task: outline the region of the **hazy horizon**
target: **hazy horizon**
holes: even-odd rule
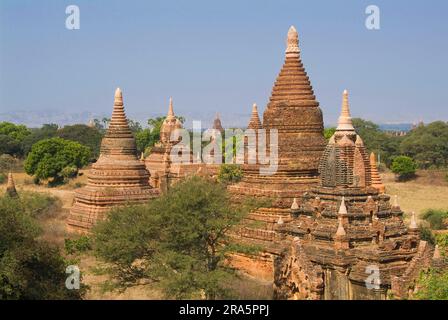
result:
[[[111,112],[115,87],[122,87],[127,116],[144,124],[149,117],[165,115],[169,97],[173,96],[175,112],[191,120],[201,120],[208,125],[218,111],[225,126],[244,126],[249,119],[252,103],[257,102],[261,114],[268,101],[272,86],[284,60],[286,32],[291,24],[298,29],[303,62],[322,108],[326,125],[335,124],[340,108],[342,90],[349,89],[352,115],[380,123],[411,123],[422,121],[448,120],[447,65],[446,61],[448,24],[445,17],[448,3],[441,1],[349,1],[296,1],[292,3],[281,1],[210,2],[140,1],[15,1],[5,0],[0,3],[0,122],[10,116],[46,117],[69,121],[84,113],[89,117],[108,116]],[[381,9],[381,29],[373,31],[365,27],[365,8],[372,3]],[[80,30],[65,29],[65,8],[72,3],[80,8]]]

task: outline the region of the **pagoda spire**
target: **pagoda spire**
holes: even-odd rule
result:
[[[252,111],[250,120],[248,125],[248,129],[261,129],[262,127],[262,125],[259,117],[257,105],[255,102],[252,107]]]
[[[418,225],[417,225],[415,212],[412,212],[411,218],[409,226],[409,229],[414,231],[418,229]]]
[[[12,173],[10,172],[9,171],[8,176],[6,191],[6,194],[11,197],[17,197],[18,195],[15,185],[15,184]]]
[[[378,170],[375,153],[371,152],[370,157],[370,165],[371,179],[371,183],[373,187],[377,189],[380,193],[384,193],[385,191],[385,187],[381,180]]]
[[[343,95],[341,112],[340,116],[338,120],[338,124],[336,130],[337,131],[355,131],[354,126],[353,128],[352,120],[350,112],[348,97],[348,91],[344,89]]]
[[[106,136],[131,136],[132,138],[132,133],[129,127],[123,104],[123,98],[121,89],[117,88],[114,95],[114,106],[112,115],[110,123],[107,131]]]
[[[345,203],[345,198],[343,195],[341,202],[338,213],[340,215],[347,215],[347,209]]]
[[[173,100],[172,97],[170,97],[169,102],[169,108],[167,116],[167,118],[172,119],[170,118],[174,118],[173,104]]]
[[[346,236],[346,232],[343,226],[342,219],[339,219],[338,228],[336,234],[336,236]]]

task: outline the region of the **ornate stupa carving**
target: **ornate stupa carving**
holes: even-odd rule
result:
[[[255,102],[252,107],[251,117],[249,121],[249,123],[247,127],[249,129],[257,130],[262,128],[262,124],[259,117],[257,105]]]
[[[385,191],[385,187],[381,180],[378,170],[375,154],[372,152],[370,156],[371,178],[372,186],[377,189],[380,193],[384,193]]]
[[[285,61],[273,87],[271,96],[263,115],[262,127],[253,111],[249,127],[266,128],[268,140],[270,130],[278,130],[278,168],[273,175],[261,175],[259,161],[255,164],[246,164],[242,166],[244,174],[242,181],[238,184],[229,187],[236,200],[243,197],[273,198],[272,206],[268,208],[261,208],[250,214],[246,226],[241,229],[240,238],[260,244],[266,251],[268,256],[267,263],[272,263],[273,255],[277,254],[278,245],[276,245],[278,238],[275,229],[280,216],[285,223],[289,220],[289,210],[293,199],[318,183],[318,162],[326,143],[323,134],[323,124],[322,113],[313,91],[309,78],[302,63],[298,43],[298,34],[293,26],[288,31],[286,48]]]
[[[347,91],[344,91],[342,109],[336,132],[329,142],[321,158],[319,166],[320,176],[318,185],[302,195],[300,207],[293,204],[291,211],[292,219],[278,227],[278,232],[283,235],[284,243],[291,244],[276,261],[275,293],[276,297],[286,299],[296,297],[298,287],[309,291],[307,296],[316,299],[386,299],[391,292],[398,297],[404,297],[423,267],[428,266],[431,260],[432,250],[426,242],[420,240],[414,214],[408,227],[403,220],[403,214],[397,200],[391,205],[390,197],[372,186],[370,164],[361,139],[357,134],[351,122]],[[312,286],[304,287],[305,280],[293,276],[289,270],[303,269],[308,279],[315,279],[314,283],[320,283],[316,277],[316,270],[322,270],[320,277],[322,285],[311,290]],[[373,269],[378,271],[378,279],[368,278]],[[300,249],[300,255],[293,254]]]
[[[11,172],[9,172],[8,175],[8,177],[6,191],[6,195],[8,195],[10,197],[18,197],[18,194],[16,189],[14,180],[13,176]]]
[[[70,231],[87,232],[98,221],[104,219],[107,213],[112,207],[129,203],[143,203],[158,195],[158,190],[152,188],[149,184],[149,174],[144,165],[137,156],[136,142],[128,124],[123,105],[122,91],[118,88],[115,92],[113,112],[109,126],[101,144],[100,155],[97,162],[93,164],[87,176],[88,181],[86,186],[76,191],[73,205],[68,218],[68,227]]]

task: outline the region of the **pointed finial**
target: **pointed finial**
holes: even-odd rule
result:
[[[145,157],[144,159],[144,152],[141,152],[141,155],[140,160],[143,161],[144,161]]]
[[[346,236],[346,232],[344,228],[342,223],[342,219],[339,219],[338,227],[337,229],[336,236]]]
[[[258,111],[257,104],[255,103],[253,103],[252,109],[252,113],[257,113],[258,115]]]
[[[8,178],[6,190],[6,194],[10,196],[11,197],[15,197],[18,195],[17,192],[15,185],[15,184],[12,173],[10,171],[8,174]]]
[[[336,130],[339,131],[354,131],[354,129],[350,112],[348,97],[348,91],[344,89],[342,103],[341,114],[338,120],[338,125]]]
[[[347,213],[347,209],[345,203],[345,198],[343,195],[339,209],[338,214],[342,215],[346,215]]]
[[[284,222],[281,216],[280,216],[277,222],[278,225],[280,225],[284,224]]]
[[[398,197],[396,194],[394,197],[393,207],[397,208],[401,207],[399,205],[398,199]]]
[[[440,250],[439,249],[439,245],[436,245],[435,248],[433,255],[433,260],[437,260],[441,258]]]
[[[114,99],[115,105],[123,105],[123,101],[122,92],[120,88],[117,88],[115,92]]]
[[[169,108],[167,116],[167,118],[172,118],[174,117],[173,104],[173,100],[171,96],[169,99]]]
[[[418,225],[417,225],[415,212],[412,212],[409,228],[409,229],[414,230],[418,229]]]
[[[296,30],[294,26],[291,26],[288,31],[287,40],[286,56],[298,56],[300,52],[300,50],[298,44],[299,43],[297,30]]]
[[[293,202],[291,206],[291,210],[297,210],[299,209],[299,205],[298,205],[296,197],[295,199],[294,197]]]

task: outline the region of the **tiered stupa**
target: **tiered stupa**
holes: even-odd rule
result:
[[[243,166],[244,175],[243,179],[239,184],[231,186],[230,190],[236,199],[243,197],[274,198],[271,208],[261,208],[250,214],[245,227],[241,229],[239,235],[242,239],[262,246],[265,250],[265,259],[263,265],[259,267],[254,267],[263,260],[248,262],[246,257],[241,257],[241,262],[235,261],[235,265],[249,265],[249,272],[253,271],[263,278],[272,279],[272,255],[278,253],[278,236],[274,228],[281,217],[285,223],[289,217],[289,208],[294,197],[300,195],[318,182],[318,162],[326,143],[323,134],[323,123],[322,112],[316,99],[308,76],[301,61],[298,36],[297,30],[293,26],[288,30],[285,62],[275,82],[269,102],[264,112],[262,126],[267,132],[266,140],[269,141],[269,133],[271,129],[278,130],[278,170],[272,175],[260,175],[260,168],[268,165],[254,164],[247,164]],[[258,125],[258,121],[251,121],[250,126]]]
[[[421,269],[431,263],[432,249],[426,242],[420,240],[417,225],[413,218],[408,228],[403,221],[403,213],[397,202],[391,205],[389,195],[381,194],[372,184],[370,163],[361,139],[356,133],[351,123],[348,101],[348,93],[344,92],[342,112],[336,132],[330,140],[320,161],[319,169],[321,173],[319,186],[303,194],[300,206],[295,205],[291,212],[292,220],[279,226],[278,231],[283,234],[285,243],[291,244],[276,261],[275,278],[275,297],[281,299],[387,299],[389,292],[401,298],[413,284]]]
[[[149,174],[144,165],[137,156],[136,143],[128,124],[123,105],[122,91],[118,88],[115,93],[114,108],[109,126],[101,144],[100,155],[97,161],[89,172],[87,186],[76,191],[73,205],[68,220],[68,227],[70,231],[87,232],[98,221],[104,219],[107,212],[113,207],[130,203],[143,203],[158,195],[158,190],[150,187],[149,182]]]
[[[9,171],[8,176],[6,191],[6,195],[7,195],[10,197],[18,197],[18,194],[16,189],[15,184],[12,173],[10,172]]]
[[[180,120],[175,115],[173,105],[173,99],[170,98],[169,103],[168,112],[166,117],[162,124],[160,132],[160,141],[156,143],[154,147],[152,147],[149,155],[144,160],[147,170],[151,173],[150,185],[165,191],[175,182],[187,176],[195,174],[200,167],[205,166],[199,161],[194,159],[194,158],[189,145],[183,145],[180,138],[173,140],[173,134],[175,130],[179,130],[183,128]],[[188,161],[172,161],[171,156],[171,152],[175,146],[180,149],[188,155]]]

